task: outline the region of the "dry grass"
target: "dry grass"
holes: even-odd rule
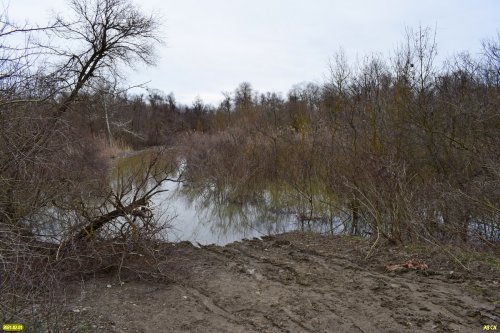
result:
[[[133,152],[133,148],[122,140],[118,139],[114,140],[111,145],[108,144],[107,139],[103,136],[99,136],[95,138],[94,137],[95,145],[99,152],[101,157],[107,160],[117,158]]]

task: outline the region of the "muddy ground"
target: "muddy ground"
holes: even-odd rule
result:
[[[222,247],[214,246],[195,247],[187,243],[167,246],[168,264],[162,263],[164,269],[169,269],[169,278],[161,283],[129,276],[123,270],[118,274],[106,274],[74,282],[74,292],[69,305],[75,316],[92,321],[88,331],[106,332],[336,332],[483,332],[483,324],[500,325],[500,287],[495,258],[490,266],[480,260],[461,258],[462,266],[441,248],[379,246],[370,259],[364,259],[372,244],[364,240],[304,233],[291,233],[258,240],[247,240]],[[428,265],[427,271],[405,269],[395,272],[387,272],[384,266],[403,262],[409,259],[420,259]]]

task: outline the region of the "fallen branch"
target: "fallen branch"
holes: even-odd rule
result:
[[[78,240],[86,239],[90,237],[105,224],[119,217],[122,217],[129,214],[132,214],[137,211],[138,208],[146,206],[148,201],[149,201],[149,197],[146,196],[136,200],[127,206],[119,208],[99,217],[91,222],[80,231],[73,239]]]

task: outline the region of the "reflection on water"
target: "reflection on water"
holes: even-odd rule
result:
[[[374,217],[370,214],[362,211],[351,203],[339,202],[333,194],[328,195],[319,188],[312,187],[304,189],[285,185],[267,184],[261,187],[247,188],[225,179],[218,184],[209,183],[214,180],[204,179],[191,186],[187,186],[180,182],[170,181],[160,182],[165,179],[180,179],[186,164],[181,160],[171,165],[164,163],[155,164],[153,168],[147,168],[151,153],[146,152],[119,160],[111,175],[110,187],[126,206],[133,201],[136,195],[140,196],[150,192],[151,188],[161,191],[153,196],[150,203],[156,222],[155,231],[165,228],[161,235],[168,241],[189,241],[195,244],[214,244],[223,245],[236,241],[297,230],[307,230],[327,234],[350,234],[358,236],[367,236],[373,233]],[[77,209],[62,209],[55,206],[48,206],[37,214],[26,219],[26,225],[33,225],[33,232],[43,240],[57,243],[79,230],[89,223],[88,213],[84,215],[77,204]],[[99,230],[104,237],[127,236],[129,223],[127,216],[117,218]],[[113,203],[100,197],[90,197],[84,202],[92,209],[89,216],[100,216],[117,208]],[[471,218],[469,225],[469,234],[488,235],[498,240],[500,231],[489,224],[476,218]],[[437,224],[444,228],[444,218],[437,212]],[[161,183],[160,188],[154,187]]]
[[[191,196],[185,192],[182,183],[166,183],[165,188],[170,190],[159,195],[153,199],[153,205],[168,209],[169,216],[173,214],[176,216],[171,223],[172,225],[165,236],[170,241],[187,241],[204,245],[213,243],[221,245],[247,238],[259,237],[272,234],[281,233],[295,229],[293,216],[285,214],[274,214],[262,211],[257,207],[247,204],[232,204],[220,205],[213,203],[207,203],[203,196]]]
[[[281,187],[274,187],[270,183],[265,189],[244,191],[228,182],[217,186],[206,181],[190,187],[175,181],[164,181],[160,186],[158,193],[152,196],[149,206],[155,217],[158,230],[167,225],[161,235],[166,240],[171,242],[189,241],[196,245],[216,244],[223,245],[236,241],[283,233],[296,230],[304,230],[322,233],[341,233],[347,230],[346,223],[351,216],[345,211],[331,208],[332,200],[317,193],[309,196]],[[136,196],[140,197],[160,183],[157,179],[180,179],[186,164],[182,160],[172,166],[159,164],[152,168],[147,168],[151,153],[146,152],[118,160],[111,174],[110,187],[125,207],[135,200]],[[61,209],[51,206],[33,217],[36,221],[34,231],[43,240],[58,243],[88,224],[90,219],[78,209]],[[101,236],[106,237],[126,236],[130,230],[130,221],[124,216],[112,220],[100,229]],[[85,202],[97,217],[116,209],[116,205],[105,198],[91,197]]]
[[[205,245],[214,243],[219,245],[223,245],[236,241],[297,230],[308,230],[322,233],[343,232],[342,218],[336,216],[331,219],[304,221],[299,219],[293,210],[271,208],[264,202],[232,202],[219,198],[215,198],[210,194],[197,192],[185,187],[181,183],[167,182],[164,186],[167,191],[153,198],[153,206],[167,211],[169,215],[176,216],[171,223],[171,227],[167,231],[165,236],[168,241],[189,241],[195,244]]]

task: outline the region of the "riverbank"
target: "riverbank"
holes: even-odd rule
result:
[[[455,260],[443,249],[424,246],[399,247],[379,246],[370,258],[365,259],[371,244],[365,240],[349,237],[324,236],[310,233],[289,233],[258,240],[247,240],[222,247],[213,245],[197,248],[188,243],[166,244],[161,249],[169,260],[161,264],[168,277],[166,282],[151,281],[146,277],[139,279],[122,273],[118,280],[116,272],[97,275],[90,279],[75,282],[69,308],[76,320],[91,331],[114,332],[402,332],[482,332],[485,324],[500,325],[500,295],[498,253],[460,252],[454,251]],[[409,260],[423,264],[415,269],[403,264]],[[400,269],[393,270],[391,264],[401,264]]]

